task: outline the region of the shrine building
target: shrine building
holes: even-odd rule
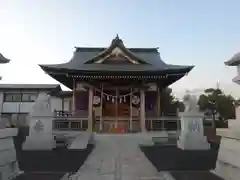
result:
[[[71,60],[63,64],[39,65],[47,74],[72,90],[71,112],[64,112],[56,114],[56,121],[60,122],[73,121],[66,126],[91,130],[98,132],[111,132],[116,131],[133,132],[137,132],[149,130],[153,127],[154,121],[161,120],[162,116],[161,105],[161,93],[164,89],[190,72],[193,66],[187,66],[167,64],[162,60],[157,48],[127,48],[118,36],[112,40],[109,47],[105,48],[77,47]],[[77,120],[81,120],[80,124],[76,125]]]

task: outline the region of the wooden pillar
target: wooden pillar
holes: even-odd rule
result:
[[[76,83],[74,77],[73,79],[73,84],[72,97],[72,113],[75,114],[76,108],[75,104],[76,92]]]
[[[103,114],[103,84],[101,84],[101,100],[100,104],[101,102],[100,107],[100,128],[99,126],[100,130],[101,132],[103,129],[103,122],[104,124],[103,120],[103,116],[102,118]]]
[[[133,115],[132,110],[132,87],[130,90],[130,132],[132,132],[132,113]]]
[[[140,91],[140,118],[141,132],[146,132],[145,121],[145,92],[142,88]]]
[[[88,130],[92,132],[93,128],[93,87],[89,87],[89,97],[88,112]]]
[[[161,98],[160,100],[161,96],[160,89],[157,84],[157,101],[156,108],[157,114],[156,112],[158,118],[159,117],[161,116],[161,103],[160,105]]]
[[[116,94],[115,105],[115,128],[119,127],[118,126],[118,90],[116,87],[116,92],[115,96]]]
[[[158,85],[157,86],[157,115],[159,119],[162,115],[161,112],[161,91]],[[164,120],[162,120],[161,125],[161,129],[164,130],[165,129],[164,124],[165,123]]]

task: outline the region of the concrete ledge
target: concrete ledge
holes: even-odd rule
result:
[[[82,133],[76,137],[73,141],[71,145],[68,146],[68,149],[83,149],[87,148],[87,144],[88,145],[90,141],[94,140],[92,139],[94,135],[93,134],[92,132],[85,132],[83,133]]]
[[[17,128],[7,128],[3,129],[0,129],[0,139],[3,139],[9,137],[17,136],[18,130]]]
[[[235,129],[235,131],[231,129],[227,129],[227,128],[225,129],[217,129],[217,135],[222,137],[226,137],[227,138],[240,140],[240,130],[236,131]]]
[[[220,177],[221,177],[227,180],[229,179],[234,180],[239,180],[240,174],[240,169],[237,167],[233,166],[230,164],[228,164],[218,160],[216,164],[216,168],[214,172],[214,173]]]

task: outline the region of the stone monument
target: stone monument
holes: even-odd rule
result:
[[[210,149],[210,145],[207,140],[208,139],[204,136],[203,123],[203,118],[204,114],[200,112],[197,103],[197,98],[194,96],[189,95],[191,94],[187,94],[184,96],[184,100],[185,110],[183,113],[180,113],[181,121],[181,135],[180,133],[179,139],[177,143],[178,148],[185,150],[206,150]]]
[[[34,150],[32,149],[39,150],[50,150],[54,148],[56,148],[56,143],[52,134],[52,126],[53,112],[51,111],[50,104],[50,96],[46,94],[40,94],[32,108],[32,110],[29,114],[29,121],[30,131],[29,136],[26,137],[26,141],[23,145],[23,149],[26,150]]]
[[[230,121],[230,125],[228,129],[217,129],[217,135],[221,136],[221,141],[219,150],[218,157],[216,164],[216,168],[214,172],[218,175],[226,180],[239,180],[240,178],[240,107],[236,105],[236,119]],[[240,64],[240,53],[238,53],[232,57],[229,61],[225,62],[226,65],[231,66],[237,66],[238,71],[238,75],[234,78],[233,77],[233,82],[240,84],[240,70],[239,72]]]

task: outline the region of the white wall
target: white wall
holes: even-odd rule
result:
[[[63,110],[66,111],[71,111],[70,106],[71,101],[72,103],[72,98],[64,98],[64,105]]]
[[[50,102],[50,104],[52,112],[55,110],[62,110],[62,99],[55,97],[51,97]]]
[[[31,110],[35,102],[4,102],[4,93],[2,92],[0,92],[0,113],[29,113]],[[57,97],[53,97],[53,95],[50,100],[50,106],[52,111],[57,110],[62,110],[62,99]],[[66,98],[64,101],[64,110],[67,111],[69,110],[69,100],[70,102],[71,98]],[[41,94],[45,94],[48,92],[39,92],[39,96]],[[37,92],[35,91],[29,91],[32,92]]]
[[[2,113],[28,113],[31,109],[34,103],[35,102],[21,102],[23,103],[17,102],[4,102],[2,106]]]

